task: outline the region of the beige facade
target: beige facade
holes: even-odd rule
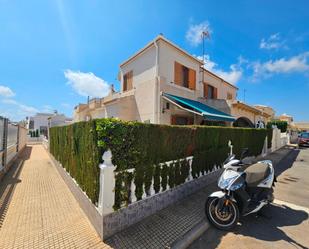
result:
[[[268,121],[270,121],[274,119],[275,117],[275,112],[273,108],[268,106],[262,105],[254,105],[254,107],[264,113],[268,114],[270,116]]]
[[[293,128],[294,128],[300,131],[309,131],[309,122],[294,122],[294,124]]]
[[[293,125],[293,117],[287,114],[283,114],[281,115],[277,118],[281,121],[285,121],[289,124],[287,125]]]
[[[134,120],[142,122],[147,122],[159,124],[202,124],[204,119],[203,115],[193,110],[189,110],[165,97],[163,95],[168,94],[200,102],[210,106],[229,115],[231,114],[237,117],[246,115],[255,125],[256,115],[262,113],[253,107],[254,111],[250,113],[250,108],[245,112],[237,111],[232,103],[236,102],[237,87],[231,84],[209,71],[204,69],[201,61],[186,52],[168,40],[164,37],[160,35],[131,57],[120,65],[119,79],[120,81],[120,93],[111,92],[109,96],[101,99],[93,99],[87,104],[81,104],[75,107],[74,118],[75,121],[80,121],[92,118],[115,117],[125,120]],[[232,123],[225,123],[229,125]]]
[[[271,118],[271,114],[266,113],[255,107],[246,104],[240,101],[233,101],[231,104],[232,108],[230,109],[232,110],[231,114],[238,119],[243,122],[249,122],[251,126],[258,126],[262,123],[264,127]]]

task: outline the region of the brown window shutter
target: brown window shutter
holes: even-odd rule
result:
[[[174,66],[174,83],[178,85],[182,85],[182,65],[175,61]]]
[[[208,96],[208,84],[206,83],[204,83],[204,97],[207,98]]]
[[[128,80],[127,75],[124,75],[123,78],[123,91],[127,91],[127,85],[128,81],[127,83]]]
[[[175,115],[171,115],[171,125],[175,125],[176,123],[176,116]]]
[[[188,118],[188,125],[193,125],[194,123],[194,119],[192,118]]]
[[[213,96],[214,94],[213,98],[216,99],[218,98],[218,95],[217,88],[214,87],[214,92]]]
[[[196,88],[196,71],[192,69],[189,69],[189,87],[191,90],[195,90]]]
[[[133,87],[133,71],[130,71],[128,74],[128,90],[131,90]]]

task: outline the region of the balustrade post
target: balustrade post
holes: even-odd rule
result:
[[[115,175],[114,171],[116,168],[112,163],[112,154],[110,150],[108,150],[102,155],[103,163],[99,165],[100,171],[100,185],[99,200],[98,205],[100,212],[102,215],[106,215],[113,212],[113,208],[115,201]]]
[[[193,158],[189,160],[189,172],[188,181],[194,180],[193,179],[192,172],[192,168]]]
[[[130,202],[132,203],[137,201],[136,195],[135,194],[136,186],[134,182],[135,179],[132,179],[131,186],[130,190],[131,190],[130,198]]]

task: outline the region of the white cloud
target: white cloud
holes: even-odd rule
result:
[[[63,108],[70,109],[72,108],[72,105],[68,103],[61,103],[61,105]]]
[[[78,71],[66,70],[64,74],[68,81],[68,83],[78,94],[82,96],[98,97],[102,97],[107,96],[110,90],[110,86],[107,82],[90,72],[86,73]]]
[[[3,98],[2,103],[6,104],[17,105],[18,104],[17,101],[16,101],[12,99],[4,99]]]
[[[269,50],[283,48],[289,48],[285,45],[285,41],[282,40],[279,33],[274,33],[276,34],[273,34],[268,38],[267,39],[263,38],[260,43],[260,48],[263,49]]]
[[[260,61],[252,63],[252,66],[255,80],[256,79],[261,76],[264,77],[268,77],[272,75],[272,74],[281,73],[306,72],[304,73],[309,72],[309,52],[304,52],[304,53],[297,55],[287,59],[288,58],[282,58],[275,60],[270,60],[263,63],[259,62]]]
[[[244,59],[241,57],[239,57],[238,62],[239,63],[230,65],[229,70],[225,71],[219,68],[218,67],[217,63],[211,61],[209,55],[205,55],[204,59],[205,65],[204,67],[208,70],[219,76],[225,80],[230,83],[235,84],[240,80],[243,74],[243,71],[241,67],[241,64],[244,63]],[[198,59],[203,60],[203,57],[201,56],[197,56]]]
[[[54,109],[51,105],[44,105],[42,111],[42,112],[47,113],[53,113],[55,111],[55,107]]]
[[[14,121],[18,121],[23,119],[27,116],[31,116],[39,112],[39,110],[31,106],[25,105],[16,101],[17,100],[9,99],[4,99],[0,102],[7,105],[7,107],[5,107],[5,111],[4,115]]]
[[[7,97],[11,97],[15,96],[15,93],[8,87],[1,85],[0,86],[0,96]]]
[[[191,45],[195,46],[199,45],[202,41],[202,34],[203,32],[207,32],[210,34],[212,31],[208,22],[206,21],[203,22],[199,24],[191,25],[190,26],[186,34],[186,38],[190,43]]]

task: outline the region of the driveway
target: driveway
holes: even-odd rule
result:
[[[275,190],[275,204],[265,208],[260,216],[253,215],[242,218],[240,224],[235,228],[233,232],[223,232],[212,227],[209,229],[189,247],[190,249],[233,248],[237,249],[248,248],[252,249],[265,248],[309,248],[309,223],[308,219],[309,211],[309,149],[305,149],[295,150],[279,163],[275,169],[278,180]]]

